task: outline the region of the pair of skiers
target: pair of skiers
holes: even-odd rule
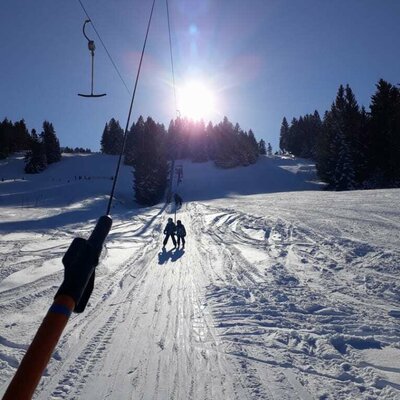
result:
[[[179,248],[182,241],[182,248],[186,247],[185,246],[185,241],[186,231],[184,226],[180,220],[178,220],[176,226],[174,223],[172,218],[168,218],[168,221],[166,226],[164,230],[164,234],[166,235],[163,242],[163,246],[165,247],[169,239],[170,236],[174,245],[174,246]],[[177,237],[177,243],[175,237],[175,233]]]

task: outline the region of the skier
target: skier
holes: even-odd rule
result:
[[[172,219],[173,218],[168,218],[168,221],[164,230],[165,238],[163,242],[163,247],[165,247],[168,241],[169,237],[171,237],[175,248],[176,246],[176,242],[174,234],[175,234],[176,227]]]
[[[182,204],[182,200],[181,196],[178,195],[180,194],[176,193],[174,195],[174,199],[175,201],[176,207],[180,206],[181,208]]]
[[[182,240],[182,249],[184,249],[185,245],[185,241],[184,237],[186,236],[186,231],[184,226],[181,221],[182,220],[178,220],[177,223],[176,229],[178,248],[179,248],[181,240]]]

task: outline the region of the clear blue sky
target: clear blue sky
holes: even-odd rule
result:
[[[322,113],[333,101],[339,84],[350,83],[360,104],[368,105],[378,79],[382,78],[393,83],[400,83],[400,0],[169,0],[172,25],[172,36],[177,85],[190,74],[207,77],[217,91],[219,120],[225,115],[233,122],[238,122],[245,129],[253,129],[258,139],[263,138],[277,147],[282,116],[290,119],[317,109]],[[38,1],[16,0],[1,0],[2,21],[0,25],[0,119],[7,117],[13,121],[24,118],[29,128],[40,130],[44,118],[52,122],[62,145],[89,147],[97,151],[105,123],[113,116],[125,126],[130,98],[91,27],[87,30],[96,42],[95,92],[108,92],[106,97],[97,100],[78,98],[77,92],[89,92],[89,53],[81,29],[85,16],[77,0],[44,0]],[[82,0],[129,87],[133,84],[152,0]],[[170,119],[175,116],[172,91],[165,0],[157,1],[133,113],[133,121],[142,113],[168,125]]]

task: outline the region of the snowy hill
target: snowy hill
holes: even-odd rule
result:
[[[96,287],[85,314],[72,317],[36,393],[35,399],[391,399],[400,398],[400,214],[399,189],[334,193],[320,191],[311,165],[303,160],[262,158],[256,165],[230,170],[217,170],[211,163],[197,164],[183,162],[184,178],[178,189],[185,202],[177,214],[188,230],[186,249],[173,250],[170,242],[166,251],[161,251],[162,231],[167,218],[176,210],[170,205],[139,209],[133,201],[131,168],[123,167],[113,210],[114,224],[105,246],[97,273]],[[87,237],[105,206],[117,157],[98,155],[70,155],[37,176],[22,174],[23,161],[20,156],[0,162],[0,396],[8,383],[50,304],[63,276],[61,258],[76,235]]]

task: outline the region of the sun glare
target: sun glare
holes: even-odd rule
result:
[[[211,120],[215,112],[215,96],[212,90],[205,84],[199,81],[192,81],[187,83],[181,88],[178,91],[178,108],[182,117],[187,117],[194,120],[198,120],[202,119],[206,121]]]

